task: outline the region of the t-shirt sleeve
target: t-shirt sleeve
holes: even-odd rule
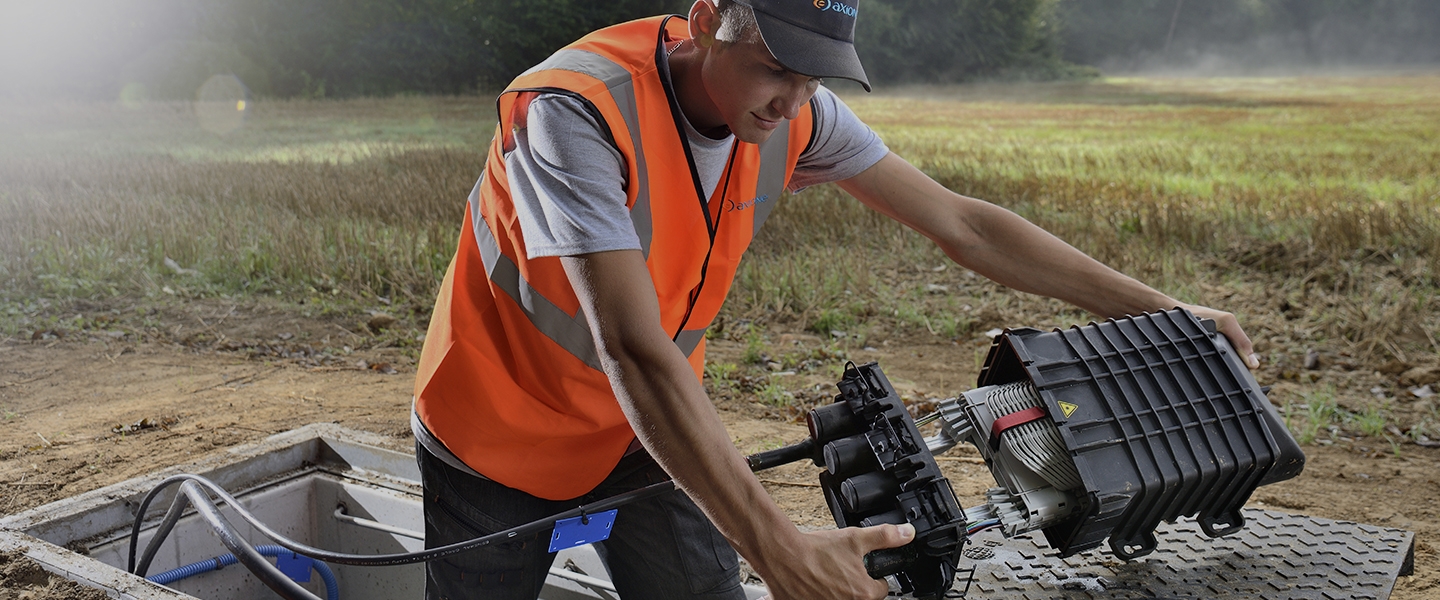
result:
[[[641,247],[626,205],[625,172],[622,155],[602,136],[600,124],[579,99],[557,94],[536,96],[529,107],[527,127],[515,133],[516,148],[505,158],[511,193],[529,257],[568,256],[604,251],[637,249]]]
[[[798,192],[809,186],[844,180],[859,174],[878,162],[890,152],[878,135],[852,112],[833,92],[822,86],[817,91],[812,100],[815,118],[813,140],[809,149],[800,156],[795,170],[787,186],[790,191]]]

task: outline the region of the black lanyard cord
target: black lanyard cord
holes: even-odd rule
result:
[[[724,182],[717,200],[718,210],[714,220],[714,227],[710,232],[709,245],[706,256],[701,266],[699,283],[690,293],[688,298],[686,312],[672,339],[676,342],[684,330],[692,314],[706,281],[706,277],[721,219],[726,211],[725,206],[732,171],[740,142],[737,138],[732,144],[731,152],[726,165]],[[709,210],[708,203],[702,204],[709,222]]]
[[[692,148],[689,142],[684,116],[673,88],[674,84],[668,66],[669,53],[665,43],[668,39],[667,18],[661,25],[658,35],[656,53],[657,70],[661,75],[674,122],[694,185],[697,201],[705,221],[709,244],[704,261],[701,266],[699,284],[688,294],[686,311],[672,339],[677,341],[687,325],[706,281],[706,276],[723,215],[731,174],[740,143],[738,139],[734,140],[726,167],[724,181],[719,198],[717,214],[712,218],[708,199],[698,172]]]

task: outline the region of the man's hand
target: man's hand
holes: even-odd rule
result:
[[[884,581],[872,579],[866,575],[863,558],[869,551],[900,547],[913,540],[915,533],[913,525],[906,524],[901,526],[891,525],[810,532],[801,535],[800,547],[792,548],[793,559],[770,564],[768,573],[761,573],[769,590],[769,600],[850,599],[879,599],[888,596],[888,586]]]
[[[1217,326],[1217,331],[1225,335],[1229,340],[1234,349],[1249,369],[1254,370],[1260,366],[1259,357],[1254,351],[1252,341],[1242,329],[1236,317],[1230,313],[1202,306],[1181,303],[1179,306],[1188,310],[1201,319],[1211,319],[1215,321]]]

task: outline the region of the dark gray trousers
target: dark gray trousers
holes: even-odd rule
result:
[[[610,539],[596,545],[622,600],[743,600],[736,552],[684,492],[676,491],[620,507]],[[480,537],[664,480],[667,475],[644,450],[627,455],[595,490],[580,498],[563,501],[546,500],[454,469],[417,444],[417,458],[423,478],[426,546],[431,548]],[[427,563],[426,600],[536,600],[555,555],[548,552],[550,529]]]

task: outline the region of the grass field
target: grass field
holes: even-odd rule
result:
[[[1112,79],[1095,82],[909,89],[847,99],[898,153],[952,189],[1009,207],[1105,261],[1183,299],[1239,313],[1276,379],[1307,386],[1290,395],[1299,429],[1380,418],[1414,435],[1440,436],[1434,405],[1415,402],[1397,374],[1434,363],[1440,329],[1440,75],[1402,77],[1253,79]],[[489,98],[397,98],[384,100],[255,102],[244,127],[221,137],[200,127],[188,104],[0,106],[0,312],[0,335],[26,335],[65,319],[69,300],[271,296],[321,306],[398,305],[422,322],[455,244],[465,196],[479,173],[493,124]],[[860,207],[827,185],[784,200],[755,244],[724,316],[733,333],[775,324],[845,333],[858,344],[892,335],[971,340],[993,327],[1067,324],[1091,318],[1055,302],[1006,291],[950,265],[926,240]],[[1301,366],[1312,349],[1336,372],[1309,372]],[[1387,375],[1378,394],[1367,394],[1377,369]]]

